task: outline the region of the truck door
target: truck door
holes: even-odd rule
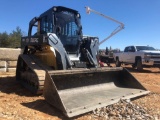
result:
[[[128,50],[127,61],[129,63],[134,63],[135,57],[135,47],[134,46],[130,46],[129,48],[128,46]]]
[[[129,47],[126,47],[122,56],[121,57],[123,62],[128,62],[129,60],[128,56],[130,56],[128,54],[130,53],[128,51]]]

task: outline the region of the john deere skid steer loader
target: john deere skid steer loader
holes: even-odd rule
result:
[[[76,11],[69,8],[59,6],[55,6],[57,7],[53,7],[42,14],[38,17],[35,17],[30,21],[29,26],[28,37],[22,37],[21,44],[23,50],[23,54],[19,55],[18,61],[17,63],[16,80],[20,82],[24,86],[32,92],[36,94],[43,94],[47,102],[59,109],[65,114],[69,117],[71,117],[88,112],[97,108],[103,107],[117,102],[120,99],[128,99],[140,96],[149,93],[127,70],[121,67],[117,68],[107,68],[103,68],[99,67],[98,62],[98,51],[99,41],[97,37],[83,37],[82,32],[82,28],[80,20],[81,18],[80,14]]]

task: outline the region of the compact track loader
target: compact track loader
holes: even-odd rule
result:
[[[38,17],[35,17],[30,21],[29,26],[28,37],[22,37],[21,44],[23,50],[23,54],[19,55],[18,62],[17,61],[16,80],[18,81],[24,86],[32,92],[36,94],[42,94],[43,92],[46,101],[55,107],[59,109],[66,115],[69,117],[71,117],[82,114],[107,105],[115,103],[120,99],[129,99],[143,95],[147,94],[148,92],[125,68],[117,67],[113,68],[107,67],[100,68],[98,64],[98,53],[99,39],[96,37],[83,36],[82,32],[82,28],[80,20],[81,18],[80,14],[76,11],[69,8],[59,6],[55,6],[45,12]]]

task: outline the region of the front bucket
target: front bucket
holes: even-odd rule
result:
[[[47,102],[59,109],[65,114],[69,117],[71,117],[95,110],[97,108],[105,107],[105,106],[116,103],[117,102],[121,99],[128,99],[136,97],[150,93],[124,68],[119,67],[121,68],[100,68],[94,69],[72,70],[63,70],[51,71],[47,73],[45,82],[44,87],[44,96]]]

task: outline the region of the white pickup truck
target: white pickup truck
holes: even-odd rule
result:
[[[152,66],[159,67],[160,69],[160,51],[157,50],[152,47],[148,46],[127,46],[124,50],[124,52],[116,53],[114,55],[114,59],[116,63],[116,66],[119,67],[120,67],[122,63],[125,64],[131,64],[133,68],[137,68],[138,71],[140,71],[144,68],[142,67],[148,66]]]

